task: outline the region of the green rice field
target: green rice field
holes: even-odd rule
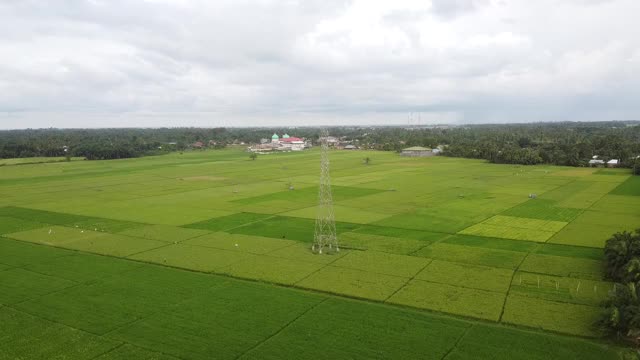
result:
[[[239,148],[122,160],[57,162],[0,167],[0,340],[0,359],[228,359],[330,358],[445,359],[617,359],[621,348],[602,339],[593,324],[600,311],[599,305],[614,285],[602,279],[602,247],[612,233],[640,228],[640,182],[628,170],[501,165],[475,160],[442,157],[404,158],[392,152],[334,151],[330,153],[336,227],[342,251],[333,255],[311,254],[318,189],[319,151],[262,155],[254,162]]]

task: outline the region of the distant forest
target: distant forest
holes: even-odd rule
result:
[[[615,121],[611,122],[579,122],[425,127],[336,127],[330,129],[330,134],[365,149],[397,151],[409,146],[444,147],[443,155],[449,156],[484,159],[496,163],[523,164],[549,164],[573,166],[587,166],[589,160],[596,154],[601,160],[619,159],[622,167],[639,167],[637,158],[640,154],[640,122]],[[274,132],[280,134],[288,133],[293,136],[317,140],[319,129],[310,127],[295,128],[171,128],[149,129],[52,129],[0,131],[0,158],[43,157],[84,157],[90,160],[127,158],[151,155],[202,147],[222,148],[232,144],[244,144],[258,143],[262,139],[269,139]]]

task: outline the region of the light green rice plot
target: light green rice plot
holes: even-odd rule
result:
[[[634,214],[640,214],[640,197],[621,195],[612,195],[610,194],[603,197],[589,209],[591,210],[600,211],[608,213],[617,213],[633,215]]]
[[[414,276],[420,271],[428,265],[431,260],[425,258],[392,254],[372,251],[354,251],[332,263],[332,266],[342,267],[361,270],[369,272],[410,278]]]
[[[328,266],[295,284],[298,286],[305,288],[329,292],[331,293],[381,301],[386,299],[407,283],[408,278],[372,273],[366,271]]]
[[[462,234],[480,236],[519,240],[541,242],[545,242],[556,233],[542,230],[536,230],[495,225],[490,225],[485,223],[481,223],[469,227],[459,232],[458,234]]]
[[[311,251],[311,245],[297,243],[268,253],[269,257],[277,257],[287,259],[298,260],[310,263],[325,264],[331,263],[348,254],[350,250],[341,249],[340,252],[321,255],[316,254]]]
[[[564,207],[586,209],[590,207],[602,197],[618,186],[618,182],[600,182],[590,181],[585,189],[581,191],[573,193],[568,197],[559,202],[559,206]]]
[[[193,245],[216,248],[225,250],[245,252],[256,254],[263,254],[278,250],[291,245],[298,244],[298,242],[290,240],[286,240],[239,234],[231,234],[223,232],[217,232],[186,240],[182,243]]]
[[[464,234],[481,236],[503,238],[508,238],[518,240],[527,240],[540,242],[544,242],[554,235],[558,231],[568,224],[565,222],[508,216],[496,215],[478,224],[469,227],[459,232],[460,234]]]
[[[334,205],[334,213],[336,218],[343,222],[348,222],[352,223],[365,224],[377,221],[386,218],[390,214],[386,214],[357,209],[339,205]],[[316,206],[306,207],[307,208],[286,212],[278,215],[315,219],[318,210]]]
[[[604,247],[606,240],[610,238],[614,233],[626,230],[631,231],[640,227],[640,214],[632,214],[612,213],[601,211],[593,211],[587,210],[555,236],[548,242],[562,244],[598,247]]]
[[[603,261],[580,258],[572,258],[559,256],[536,254],[528,254],[528,256],[519,268],[522,271],[568,277],[596,280],[601,280],[603,272]]]
[[[473,224],[473,220],[454,212],[436,208],[435,209],[427,208],[418,208],[412,211],[394,215],[372,223],[376,225],[437,232],[449,233],[453,234]]]
[[[531,218],[527,218],[508,216],[496,215],[484,221],[483,224],[498,226],[502,226],[532,230],[541,229],[545,229],[545,231],[556,232],[562,229],[568,223],[566,222],[549,220],[543,220]]]
[[[305,278],[326,265],[297,260],[265,256],[253,256],[241,261],[233,264],[218,271],[223,273],[238,277],[288,285],[292,285]]]
[[[505,294],[489,291],[465,288],[445,284],[441,284],[418,280],[411,280],[408,284],[392,296],[387,302],[443,312],[483,319],[495,321],[499,320],[500,315],[504,301]]]
[[[233,212],[221,210],[201,209],[186,206],[176,207],[175,204],[168,204],[162,206],[143,204],[137,204],[135,199],[130,201],[104,202],[100,206],[77,209],[84,214],[100,217],[151,224],[159,224],[177,226],[194,223],[216,217],[232,214]]]
[[[346,206],[352,208],[367,210],[368,209],[375,209],[375,212],[387,213],[392,215],[397,213],[413,211],[418,207],[424,205],[424,201],[418,201],[416,198],[416,193],[408,191],[392,191],[388,190],[388,191],[357,198],[344,200],[336,203],[342,206]]]
[[[64,244],[63,247],[71,249],[90,252],[98,254],[109,255],[121,257],[125,257],[134,254],[156,248],[166,245],[166,243],[155,240],[145,239],[113,234],[103,234],[105,235],[86,239],[77,240]]]
[[[468,264],[479,265],[509,269],[516,269],[526,254],[521,252],[482,248],[442,243],[437,243],[422,249],[415,253],[416,256],[420,256],[435,259]]]
[[[224,207],[236,211],[257,213],[260,214],[273,214],[293,211],[294,212],[303,207],[309,204],[302,204],[291,201],[283,200],[271,200],[263,202],[243,204],[245,203],[231,203],[225,204]]]
[[[545,330],[555,331],[568,334],[584,336],[596,336],[600,334],[595,330],[594,324],[600,312],[600,308],[586,305],[557,302],[510,294],[507,299],[503,316],[502,322],[511,324],[522,325]]]
[[[609,282],[584,279],[536,274],[525,272],[517,272],[514,277],[511,285],[510,294],[516,294],[523,296],[561,302],[598,306],[608,297],[608,293],[614,285]]]
[[[129,258],[138,260],[193,270],[209,272],[216,271],[240,261],[255,257],[255,255],[245,253],[229,251],[205,247],[182,244],[173,244],[134,255]]]
[[[49,245],[66,247],[67,244],[80,240],[85,240],[107,236],[110,234],[75,228],[59,226],[51,226],[42,228],[15,233],[4,235],[7,237],[19,240]]]
[[[568,226],[548,240],[548,243],[581,246],[597,248],[603,248],[607,239],[609,239],[615,232],[622,231],[622,229],[616,229],[612,227],[605,227],[593,224],[589,225],[579,224],[569,224]]]
[[[340,233],[339,240],[341,246],[356,249],[377,251],[403,255],[412,253],[430,244],[431,242],[412,239],[369,234],[352,232]],[[443,234],[443,238],[448,235]]]
[[[415,279],[469,288],[499,292],[507,292],[513,274],[513,270],[482,266],[463,264],[437,260],[434,260],[423,270],[415,276]]]
[[[142,227],[123,231],[118,234],[122,235],[131,236],[148,239],[158,240],[166,242],[180,242],[189,239],[208,234],[210,233],[205,230],[185,228],[163,225],[149,225]]]
[[[583,210],[558,206],[558,202],[554,200],[547,200],[538,198],[536,199],[530,199],[517,206],[511,208],[501,213],[503,215],[513,216],[517,217],[561,221],[569,222],[576,218]]]

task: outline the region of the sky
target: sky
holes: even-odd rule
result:
[[[360,0],[255,0],[0,0],[0,129],[33,128],[170,127],[360,125],[409,125],[565,121],[640,120],[640,25],[636,24],[640,8],[639,0]]]

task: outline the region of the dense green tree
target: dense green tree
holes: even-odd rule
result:
[[[614,234],[606,243],[604,252],[605,268],[605,277],[616,283],[608,299],[603,303],[604,309],[598,323],[605,333],[636,339],[640,339],[640,228],[633,233],[623,232]]]

